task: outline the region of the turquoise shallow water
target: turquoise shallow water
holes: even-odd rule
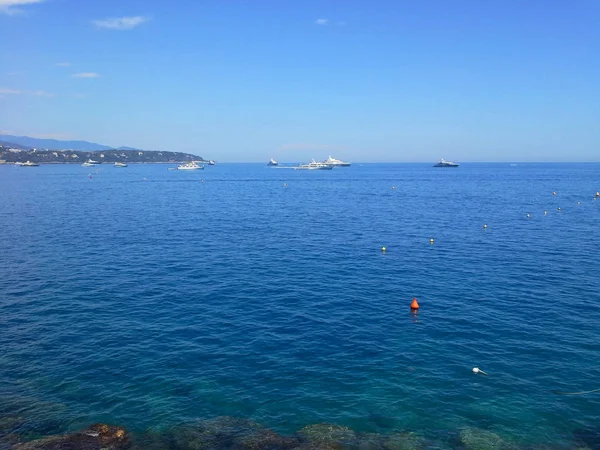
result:
[[[426,164],[364,165],[313,172],[270,169],[260,165],[223,164],[193,172],[168,171],[166,166],[100,167],[98,174],[80,166],[0,167],[0,415],[15,418],[13,432],[33,435],[77,429],[101,420],[140,430],[222,415],[244,416],[288,434],[309,423],[334,422],[357,430],[384,433],[412,429],[448,447],[456,430],[469,426],[489,430],[522,445],[545,443],[568,447],[578,439],[592,448],[600,442],[600,394],[565,396],[553,392],[600,389],[600,231],[600,202],[592,199],[600,187],[600,164],[465,164],[457,169],[435,169]],[[414,296],[422,306],[416,317],[407,309]],[[491,374],[486,377],[471,373],[476,366]]]

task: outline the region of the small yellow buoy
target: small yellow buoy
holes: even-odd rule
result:
[[[430,244],[433,244],[434,243],[434,239],[432,238],[430,238]]]
[[[384,245],[381,249],[381,250],[384,254],[386,252],[386,248]]]

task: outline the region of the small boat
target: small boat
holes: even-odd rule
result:
[[[199,165],[194,161],[188,163],[182,164],[177,167],[177,170],[203,170],[204,166],[203,165]]]
[[[333,169],[333,166],[331,165],[320,162],[317,162],[313,159],[310,163],[306,164],[303,164],[293,168],[295,169],[293,170],[329,170]]]
[[[89,160],[85,162],[81,165],[85,167],[95,166],[101,164],[99,161],[95,161],[91,159],[87,159]]]
[[[115,162],[114,165],[114,167],[125,168],[123,167],[127,167],[129,166],[125,163],[121,162]]]
[[[323,161],[324,164],[341,167],[350,167],[352,163],[348,162],[344,162],[340,160],[334,158],[330,155],[327,160]]]
[[[26,163],[20,163],[19,165],[22,167],[35,167],[39,166],[39,164],[34,162],[28,161],[24,162]]]
[[[209,160],[208,163],[208,165],[215,165],[215,161],[213,160]]]
[[[268,166],[278,166],[279,162],[272,158],[271,158],[267,165]]]
[[[439,162],[434,165],[433,167],[458,167],[459,165],[460,164],[449,161],[446,161],[442,158]]]

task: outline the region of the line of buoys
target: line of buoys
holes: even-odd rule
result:
[[[476,374],[489,375],[489,374],[480,369],[476,367],[472,369],[472,372]]]
[[[411,301],[410,309],[413,311],[417,311],[419,308],[419,304],[416,298],[413,298],[412,303]]]

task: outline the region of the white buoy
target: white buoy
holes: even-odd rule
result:
[[[473,373],[478,374],[488,375],[487,373],[480,369],[476,367],[472,369]]]

